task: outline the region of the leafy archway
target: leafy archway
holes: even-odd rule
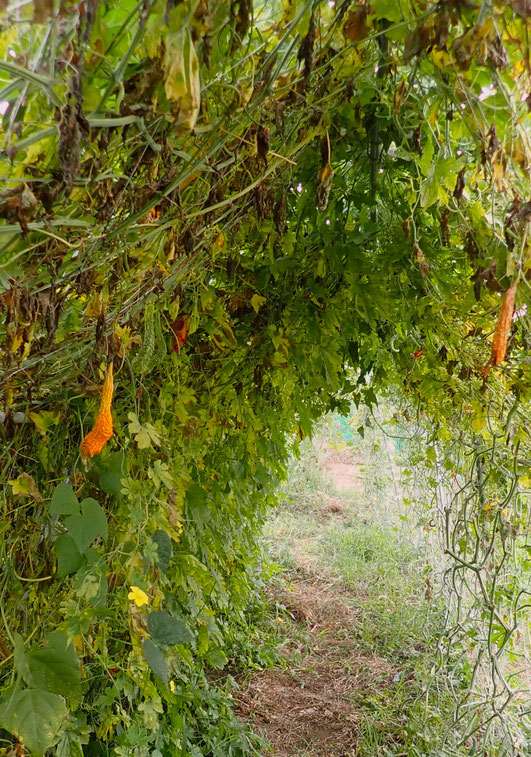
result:
[[[251,568],[256,535],[292,441],[310,433],[314,418],[351,400],[374,405],[377,390],[398,385],[429,417],[436,443],[428,457],[463,477],[441,509],[455,593],[476,596],[475,611],[460,616],[452,640],[492,671],[492,688],[476,708],[466,709],[457,743],[499,722],[513,689],[500,667],[500,658],[513,642],[529,596],[520,578],[526,554],[529,437],[526,425],[530,390],[528,294],[529,246],[529,11],[523,2],[331,2],[193,2],[53,3],[37,0],[33,4],[2,2],[0,107],[3,115],[0,275],[3,309],[2,538],[1,726],[37,754],[58,743],[58,754],[77,754],[90,734],[89,754],[106,744],[125,755],[135,748],[211,755],[226,738],[244,753],[250,747],[219,700],[204,714],[205,666],[224,667],[227,639],[244,620],[245,598],[255,585]],[[100,386],[106,377],[106,399],[93,435],[86,439],[98,411]],[[510,729],[501,735],[513,746],[519,736]]]

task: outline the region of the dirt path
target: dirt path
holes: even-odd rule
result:
[[[363,653],[355,643],[356,601],[351,588],[333,576],[320,560],[318,537],[295,534],[290,544],[290,553],[295,566],[286,577],[286,585],[272,593],[271,599],[284,606],[289,614],[284,618],[286,639],[290,641],[284,651],[286,665],[257,673],[247,681],[237,696],[238,715],[269,740],[275,757],[351,757],[356,755],[364,702],[378,689],[389,687],[397,671],[385,658]],[[320,503],[312,513],[312,517],[340,522],[347,518],[345,501],[340,492],[362,493],[363,487],[359,464],[346,454],[324,450],[320,460],[320,467],[327,490],[316,495]]]
[[[307,632],[307,643],[289,649],[286,654],[289,664],[285,669],[273,669],[256,674],[250,679],[237,698],[239,714],[270,741],[275,757],[354,757],[359,734],[360,710],[359,703],[378,688],[389,684],[396,672],[385,659],[362,654],[355,649],[350,638],[356,617],[343,588],[319,575],[304,569],[297,569],[298,578],[292,582],[289,590],[276,597]]]
[[[348,449],[342,450],[333,450],[324,443],[320,447],[320,466],[324,480],[329,480],[337,492],[341,493],[348,492],[363,493],[363,476],[360,466],[360,461],[352,456]]]

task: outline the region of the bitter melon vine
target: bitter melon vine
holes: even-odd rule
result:
[[[439,481],[446,468],[453,476],[436,508],[447,557],[448,634],[441,642],[437,665],[460,665],[463,685],[456,693],[456,715],[436,755],[471,749],[522,754],[530,723],[517,668],[529,606],[528,555],[531,366],[529,359],[530,94],[528,3],[504,0],[372,0],[365,2],[305,0],[61,2],[0,1],[0,112],[2,119],[0,218],[2,521],[0,525],[0,752],[69,755],[256,755],[258,741],[232,716],[228,696],[207,673],[227,666],[243,646],[256,665],[264,664],[260,644],[253,643],[246,608],[256,586],[256,537],[293,444],[329,409],[347,410],[351,401],[372,405],[387,386],[402,393],[430,423],[425,461]],[[78,449],[97,412],[104,365],[115,378],[111,428],[84,465]]]

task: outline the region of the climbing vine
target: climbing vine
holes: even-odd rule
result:
[[[529,362],[530,83],[527,3],[491,1],[260,2],[219,0],[21,3],[3,0],[0,33],[0,109],[2,120],[0,219],[0,294],[2,305],[2,528],[0,547],[0,735],[8,750],[19,741],[30,754],[257,754],[256,740],[233,720],[228,700],[208,675],[230,663],[234,640],[248,634],[246,604],[256,585],[256,537],[291,448],[327,409],[348,409],[351,400],[373,407],[378,391],[393,385],[424,414],[451,469],[469,481],[439,507],[447,543],[449,585],[459,607],[448,606],[463,656],[486,648],[494,687],[486,701],[462,703],[450,741],[497,737],[502,714],[497,683],[510,693],[512,682],[495,667],[515,640],[529,602],[521,568],[528,556]],[[522,733],[509,722],[501,737],[515,751]],[[462,609],[468,592],[477,598],[474,613]],[[466,628],[476,628],[472,650],[465,646]]]

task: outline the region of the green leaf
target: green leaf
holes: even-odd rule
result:
[[[27,662],[24,642],[22,636],[17,633],[14,636],[14,665],[16,670],[27,682],[29,673]]]
[[[55,748],[55,753],[54,757],[83,757],[83,750],[81,745],[85,745],[89,743],[90,735],[90,729],[87,725],[85,715],[69,713],[69,717],[60,739]]]
[[[185,644],[189,643],[193,640],[194,636],[188,628],[182,621],[172,617],[170,614],[163,610],[158,610],[151,613],[148,617],[147,622],[148,630],[154,642],[169,646],[179,644]]]
[[[95,499],[91,498],[87,498],[82,501],[81,506],[83,516],[91,525],[92,530],[96,532],[96,535],[100,535],[105,542],[108,537],[108,531],[107,518],[103,509]]]
[[[205,503],[206,495],[206,491],[194,483],[186,493],[186,498],[191,507],[196,507],[200,506]]]
[[[422,156],[417,161],[418,166],[420,167],[421,171],[424,176],[433,176],[434,170],[434,145],[430,135],[428,133],[423,149]]]
[[[63,733],[55,749],[55,753],[54,757],[83,757],[83,750],[80,742],[70,738],[69,734]]]
[[[79,569],[83,563],[83,558],[76,544],[70,535],[66,534],[61,534],[54,543],[58,563],[57,568],[57,577],[62,578]]]
[[[98,534],[91,528],[87,528],[88,524],[86,519],[81,515],[73,515],[66,519],[65,524],[79,552],[83,553],[89,546]]]
[[[161,649],[150,639],[146,639],[142,641],[142,646],[145,657],[148,664],[155,676],[161,680],[167,687],[168,683],[168,670],[165,656]]]
[[[37,689],[15,690],[4,698],[0,705],[0,726],[21,740],[24,746],[33,753],[34,757],[40,757],[56,742],[59,729],[67,714],[65,703],[59,696]]]
[[[423,180],[421,184],[420,195],[420,201],[421,207],[425,208],[430,206],[437,200],[438,194],[438,182],[433,176]]]
[[[96,538],[99,534],[106,541],[108,534],[107,523],[107,519],[103,510],[99,504],[93,498],[86,498],[81,502],[82,515],[73,515],[66,519],[65,525],[76,545],[80,553],[84,552]]]
[[[153,445],[158,446],[160,445],[160,436],[152,424],[148,423],[141,425],[138,418],[134,413],[130,412],[128,415],[129,421],[128,428],[131,433],[134,434],[136,443],[140,449],[148,448]]]
[[[149,479],[150,477],[158,488],[163,483],[168,489],[172,489],[174,485],[174,481],[169,470],[168,464],[160,460],[156,460],[152,468],[149,468],[148,473]]]
[[[225,654],[221,649],[216,647],[208,651],[206,657],[208,664],[217,669],[222,669],[227,663],[227,658]]]
[[[405,20],[401,4],[396,2],[396,0],[371,0],[371,10],[375,15],[377,19],[386,19],[391,22],[400,22]]]
[[[51,499],[49,511],[51,514],[64,515],[73,515],[79,513],[79,504],[76,496],[72,488],[69,484],[62,482],[57,485],[54,490]]]
[[[78,657],[73,644],[68,645],[68,639],[65,633],[61,631],[53,631],[46,636],[47,647],[30,651],[26,656],[29,673],[28,683],[36,688],[40,688],[54,694],[58,694],[67,698],[78,697],[81,692],[81,680]]]
[[[108,589],[108,585],[104,563],[96,563],[88,565],[82,568],[77,572],[74,583],[79,598],[83,599],[92,607],[100,607],[105,605]],[[91,562],[90,555],[90,549],[85,553],[85,557]]]
[[[157,545],[157,556],[156,561],[159,568],[164,572],[167,570],[173,551],[170,536],[164,531],[160,529],[151,534],[152,541]]]
[[[125,456],[123,452],[113,452],[109,457],[102,461],[98,459],[97,463],[99,467],[99,483],[100,487],[103,491],[116,497],[120,496],[122,487],[121,480],[125,475]]]
[[[84,751],[84,757],[111,757],[111,751],[112,747],[106,746],[103,742],[99,741],[90,741]]]

